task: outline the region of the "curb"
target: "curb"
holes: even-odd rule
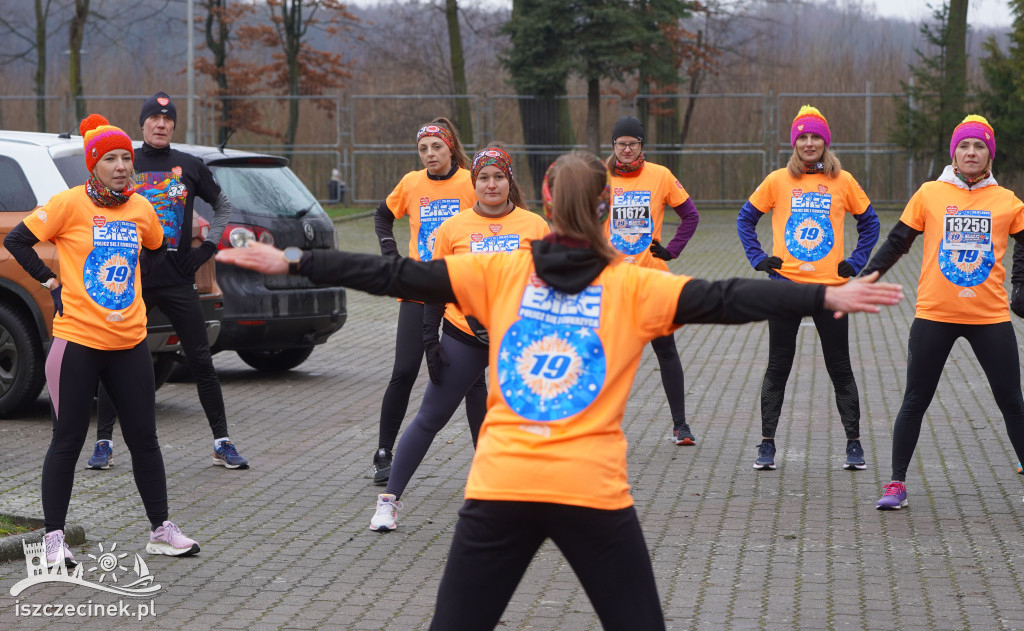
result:
[[[8,515],[15,524],[32,527],[37,529],[30,532],[8,536],[0,539],[0,562],[13,561],[24,559],[24,553],[22,542],[33,543],[42,542],[45,534],[42,520],[14,515]],[[85,531],[82,526],[74,525],[69,525],[64,528],[65,541],[69,546],[85,544]]]

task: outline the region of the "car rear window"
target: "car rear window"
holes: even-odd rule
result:
[[[17,161],[7,156],[0,156],[0,211],[7,212],[25,212],[30,211],[38,205],[35,195],[21,167]]]
[[[84,157],[80,152],[76,154],[54,157],[54,162],[66,183],[69,188],[84,185],[90,177],[90,173],[85,165]]]
[[[266,216],[290,217],[323,215],[324,211],[315,198],[289,168],[285,167],[240,165],[210,166],[223,191],[234,207],[249,213]]]

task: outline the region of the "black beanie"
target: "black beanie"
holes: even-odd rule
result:
[[[145,120],[154,115],[159,114],[167,114],[176,125],[176,108],[169,95],[163,92],[159,92],[145,100],[142,106],[139,123],[141,128],[144,124]]]
[[[624,136],[631,136],[637,138],[642,144],[644,141],[644,132],[642,124],[638,118],[627,116],[617,120],[613,128],[611,141],[613,142],[618,138]]]

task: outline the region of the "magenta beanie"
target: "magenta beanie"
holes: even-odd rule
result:
[[[961,141],[968,138],[976,138],[982,140],[988,148],[990,155],[990,160],[994,159],[995,147],[994,131],[990,124],[984,117],[977,115],[968,115],[955,129],[952,135],[950,146],[950,157],[954,158],[956,148]]]
[[[801,107],[797,115],[793,121],[791,129],[791,146],[795,146],[796,139],[803,133],[813,133],[819,135],[824,139],[826,147],[830,146],[831,136],[830,130],[826,119],[819,110],[809,105],[806,105]]]

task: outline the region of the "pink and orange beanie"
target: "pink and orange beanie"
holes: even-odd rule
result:
[[[819,135],[824,139],[826,147],[830,147],[831,135],[827,120],[818,109],[809,105],[804,105],[800,109],[791,126],[791,146],[795,146],[796,139],[803,133],[811,133]]]
[[[983,117],[978,115],[968,115],[963,120],[955,129],[951,137],[950,150],[950,157],[954,159],[956,146],[963,140],[969,138],[976,138],[982,140],[988,148],[990,159],[994,158],[995,148],[994,130],[987,120]]]
[[[103,155],[114,149],[125,149],[130,153],[134,162],[134,153],[130,137],[120,128],[110,125],[106,118],[98,114],[90,114],[80,122],[79,130],[84,140],[85,159],[86,165],[90,173],[94,170],[95,165]]]

